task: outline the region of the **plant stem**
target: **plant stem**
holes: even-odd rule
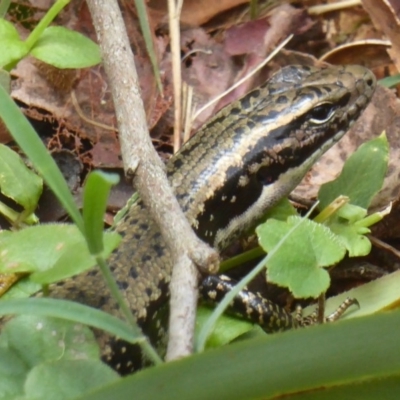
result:
[[[225,272],[237,266],[261,256],[265,255],[265,251],[259,246],[257,246],[257,247],[230,258],[222,262],[221,261],[219,272]]]
[[[45,30],[55,18],[59,13],[71,0],[57,0],[55,3],[48,11],[31,33],[25,42],[29,50],[31,50]]]

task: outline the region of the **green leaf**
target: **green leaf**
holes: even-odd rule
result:
[[[287,198],[282,198],[276,205],[269,209],[264,217],[264,221],[270,218],[273,218],[277,220],[286,221],[288,217],[296,215],[298,215],[297,211]]]
[[[119,180],[119,176],[116,174],[109,174],[99,171],[93,171],[89,176],[85,185],[84,192],[83,217],[84,221],[85,235],[90,252],[94,255],[99,254],[103,251],[103,232],[104,224],[103,219],[111,186],[117,184]]]
[[[43,34],[45,30],[53,21],[61,11],[71,0],[56,0],[53,4],[42,17],[37,25],[31,32],[26,41],[27,45],[31,50]]]
[[[77,32],[69,30],[63,27],[51,26],[46,29],[35,44],[31,51],[32,55],[42,61],[58,68],[85,68],[99,64],[101,60],[99,46],[88,38]]]
[[[19,40],[9,40],[5,39],[0,41],[0,45],[2,49],[2,52],[0,52],[0,68],[4,68],[10,71],[9,65],[13,65],[19,61],[27,55],[29,50],[24,42]]]
[[[41,178],[29,169],[26,166],[17,153],[12,150],[7,146],[0,144],[0,184],[1,192],[7,197],[12,199],[17,203],[23,206],[28,215],[33,212],[41,195],[43,186],[43,182]]]
[[[14,351],[26,365],[30,368],[43,362],[64,359],[72,360],[83,359],[89,359],[98,360],[100,356],[100,351],[92,331],[86,326],[56,318],[28,315],[23,315],[14,318],[5,325],[0,336],[0,347]]]
[[[359,229],[355,226],[350,224],[346,225],[342,223],[338,223],[332,222],[329,226],[332,231],[338,236],[340,240],[348,251],[350,257],[355,257],[368,255],[371,250],[371,243],[369,239],[364,234],[360,234]]]
[[[7,13],[8,10],[10,6],[11,0],[1,0],[0,3],[0,18],[4,18]]]
[[[328,272],[321,268],[335,264],[344,257],[345,248],[334,234],[326,227],[306,219],[287,239],[276,254],[268,261],[267,268],[268,281],[275,283],[281,286],[288,287],[296,298],[318,297],[322,293],[326,291],[329,286],[330,281]],[[256,229],[260,244],[269,253],[280,240],[301,218],[295,216],[289,218],[287,222],[270,220]]]
[[[389,76],[379,80],[378,82],[380,86],[385,86],[383,87],[391,88],[397,86],[400,82],[400,74],[394,74],[396,75]]]
[[[12,23],[2,18],[0,18],[0,44],[2,39],[10,39],[14,40],[15,39],[19,39],[19,35],[17,30]]]
[[[98,360],[81,360],[77,361],[69,360],[59,360],[41,364],[32,369],[28,375],[24,386],[26,395],[28,400],[41,399],[54,399],[61,400],[74,399],[78,396],[92,389],[118,381],[120,378],[116,372]]]
[[[15,299],[19,299],[29,297],[40,291],[42,289],[42,285],[31,281],[28,275],[17,282],[1,296],[1,300]]]
[[[0,86],[2,86],[9,95],[11,91],[11,78],[10,73],[0,68]]]
[[[78,229],[75,225],[59,224],[48,224],[29,227],[19,231],[8,233],[4,236],[0,234],[0,271],[4,273],[27,272],[33,273],[29,278],[38,283],[47,284],[64,279],[88,269],[96,264],[95,258],[89,253],[86,242]],[[106,253],[110,254],[119,242],[119,236],[114,233],[105,233]]]
[[[400,391],[400,375],[395,375],[385,378],[370,379],[367,383],[361,382],[357,384],[334,388],[330,389],[329,393],[307,394],[299,395],[296,399],[318,400],[316,399],[325,400],[350,399],[355,400],[377,400],[375,399],[395,400],[398,398]]]
[[[75,400],[107,400],[114,398],[121,400],[136,399],[169,399],[201,400],[210,398],[236,400],[261,399],[289,399],[299,395],[319,395],[323,398],[339,388],[352,390],[353,396],[337,397],[337,399],[368,400],[381,398],[374,390],[372,397],[362,389],[358,395],[359,384],[367,385],[375,383],[381,379],[399,379],[400,371],[400,349],[397,332],[400,325],[400,311],[382,314],[298,330],[237,343],[153,368],[142,371],[105,387],[83,395]],[[394,391],[389,399],[398,399],[400,395],[400,384],[389,386]]]
[[[28,366],[20,359],[15,351],[0,347],[0,399],[16,399],[18,395],[22,395],[23,391],[23,386],[28,370]]]
[[[243,320],[229,316],[223,315],[218,320],[214,330],[207,340],[207,348],[219,347],[231,342],[242,335],[253,330],[254,326],[253,324]],[[198,333],[203,325],[210,316],[213,311],[209,308],[202,306],[197,308],[196,323],[196,332]]]
[[[0,19],[0,46],[1,50],[0,55],[0,68],[4,67],[10,64],[18,61],[27,55],[29,51],[29,49],[26,45],[20,38],[18,33],[14,26],[9,22],[3,19]]]
[[[143,341],[143,335],[134,335],[132,327],[123,321],[111,315],[99,310],[72,301],[48,298],[30,298],[28,299],[17,299],[0,301],[0,315],[23,314],[59,318],[87,325],[110,333],[128,342],[135,343]]]
[[[335,311],[344,302],[346,298],[356,298],[361,307],[352,307],[342,316],[340,320],[351,318],[365,317],[381,311],[385,311],[399,307],[400,301],[400,271],[389,274],[357,287],[333,297],[326,299],[325,315],[327,316]],[[304,315],[310,315],[315,309],[315,305],[303,309]]]
[[[56,399],[72,398],[88,390],[116,380],[119,376],[99,360],[100,353],[98,345],[91,330],[86,326],[55,318],[51,318],[26,315],[14,318],[5,325],[0,336],[0,399],[25,394],[24,398],[39,399]]]
[[[357,226],[357,222],[363,220],[368,211],[360,207],[349,204],[345,204],[329,221],[329,228],[337,235],[339,239],[344,245],[348,251],[350,257],[363,256],[369,254],[371,247],[371,241],[364,235],[371,232],[369,229],[363,226]]]
[[[320,201],[319,209],[322,209],[327,206],[334,200],[341,195],[349,196],[351,204],[367,209],[369,206],[373,197],[382,187],[387,168],[389,155],[389,150],[386,135],[383,134],[377,138],[369,141],[360,146],[358,150],[347,160],[340,175],[336,180],[324,184],[320,189],[318,197]]]
[[[55,282],[57,282],[78,274],[92,267],[96,264],[96,258],[92,255],[89,254],[86,241],[82,241],[76,245],[73,250],[71,245],[68,251],[64,251],[60,257],[50,269],[33,273],[29,278],[33,281],[42,284],[49,284]],[[103,237],[104,247],[103,255],[106,259],[119,244],[121,240],[121,236],[115,232],[105,232]],[[70,251],[76,253],[71,255]]]
[[[338,211],[337,209],[336,215],[342,219],[346,220],[350,223],[355,223],[355,222],[363,219],[367,214],[367,210],[364,208],[351,204],[346,203]]]

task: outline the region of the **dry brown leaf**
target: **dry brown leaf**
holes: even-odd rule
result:
[[[248,2],[248,0],[222,0],[211,2],[208,0],[184,0],[181,15],[181,24],[188,26],[197,27],[202,25],[211,19],[216,15],[220,13],[233,8],[237,6]],[[167,2],[164,0],[150,0],[147,4],[150,10],[150,14],[153,19],[158,21],[158,24],[166,24],[168,11]]]
[[[397,68],[400,72],[400,23],[398,2],[386,0],[362,0],[363,5],[369,14],[373,22],[389,39],[392,44],[392,49],[389,49],[388,52]]]
[[[227,89],[232,84],[236,71],[232,58],[225,52],[223,46],[214,40],[201,28],[183,31],[181,37],[181,44],[185,55],[193,51],[193,54],[188,56],[183,63],[182,74],[183,80],[189,85],[193,87],[196,106],[197,109]],[[202,113],[196,123],[197,127],[201,125],[214,113],[215,106],[209,108]]]
[[[337,65],[342,64],[344,65],[353,63],[363,65],[367,62],[368,67],[372,69],[389,65],[391,61],[387,53],[387,49],[391,47],[391,43],[388,40],[368,39],[360,41],[353,42],[339,46],[324,54],[320,59],[326,62]]]

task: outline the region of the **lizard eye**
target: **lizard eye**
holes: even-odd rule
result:
[[[318,105],[311,110],[309,114],[309,121],[316,124],[322,124],[328,122],[334,115],[336,108],[332,103],[324,103]]]

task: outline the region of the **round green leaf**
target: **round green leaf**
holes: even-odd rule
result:
[[[14,351],[27,366],[32,367],[41,363],[54,360],[65,359],[71,360],[88,359],[98,360],[100,356],[99,348],[92,331],[86,326],[56,318],[46,317],[31,315],[23,315],[14,318],[5,325],[0,336],[0,343],[1,347]]]
[[[79,273],[95,265],[95,259],[89,252],[86,242],[78,228],[74,225],[60,224],[48,224],[25,228],[20,231],[0,235],[0,272],[6,273],[23,272],[33,273],[30,278],[37,283],[48,284]],[[110,254],[119,242],[119,235],[112,233],[105,233],[106,254]]]
[[[28,369],[27,365],[20,359],[15,351],[5,348],[0,347],[0,399],[15,399],[17,395],[21,395],[23,392],[23,386]]]
[[[301,225],[297,227],[282,245],[280,249],[269,259],[267,266],[267,275],[269,281],[288,288],[296,298],[318,297],[322,293],[326,291],[329,286],[330,281],[328,272],[322,268],[335,264],[344,257],[345,249],[343,245],[329,228],[306,219]],[[301,217],[289,217],[287,222],[269,220],[264,224],[259,226],[256,231],[259,238],[260,245],[269,253],[278,243],[299,221]]]
[[[337,235],[348,251],[350,257],[364,256],[369,254],[372,246],[370,241],[367,236],[363,236],[363,230],[355,225],[350,223],[344,223],[343,221],[339,221],[336,219],[329,224],[329,228]],[[370,232],[367,228],[368,234]]]
[[[62,27],[52,26],[47,28],[31,50],[31,54],[35,57],[44,62],[59,68],[84,68],[96,65],[101,61],[99,46],[88,38],[77,32],[72,31]]]
[[[14,62],[18,61],[28,54],[29,49],[23,41],[19,37],[19,35],[13,24],[5,20],[0,18],[0,46],[1,50],[0,55],[0,68],[8,65]]]
[[[100,361],[90,360],[82,360],[78,361],[66,360],[59,360],[42,364],[32,369],[27,378],[24,386],[27,399],[54,399],[61,400],[74,399],[79,395],[83,394],[92,389],[117,381],[119,378],[118,374]]]
[[[56,318],[52,318],[40,316],[25,315],[14,318],[5,325],[0,336],[0,399],[15,399],[18,395],[25,399],[68,399],[83,393],[89,389],[94,388],[118,379],[118,375],[99,360],[100,352],[92,331],[86,326]]]

